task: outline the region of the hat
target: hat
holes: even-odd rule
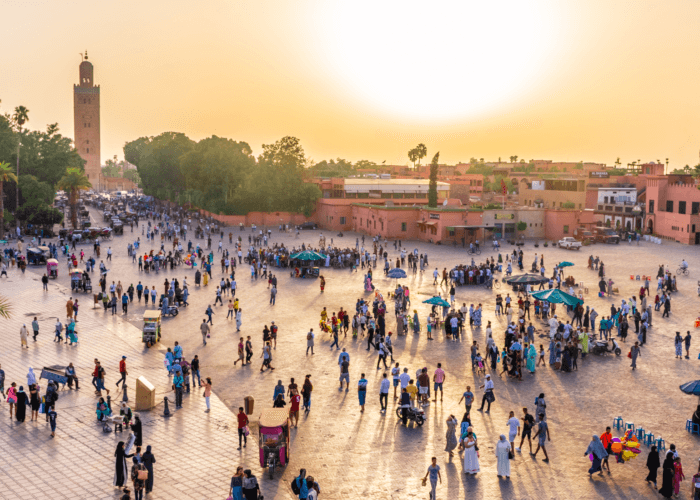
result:
[[[557,318],[557,315],[556,314],[552,317]]]
[[[122,356],[122,359],[127,359],[127,357],[126,356]]]
[[[271,321],[271,324],[275,324],[275,322],[273,321]]]

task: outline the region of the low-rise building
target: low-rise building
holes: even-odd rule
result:
[[[634,184],[611,184],[604,187],[599,187],[597,190],[598,195],[594,212],[604,224],[612,228],[628,230],[642,230],[644,218],[644,205],[638,198],[638,191]],[[647,188],[643,188],[644,195]]]
[[[586,204],[586,179],[572,178],[558,178],[556,179],[541,179],[533,180],[529,183],[521,183],[519,187],[518,196],[518,201],[520,206],[525,206],[545,208],[571,208],[581,210],[585,208]],[[571,202],[573,206],[569,205]]]
[[[691,175],[669,175],[667,176],[653,176],[648,178],[646,192],[646,211],[644,227],[647,233],[653,234],[685,244],[700,244],[700,193],[698,187]]]

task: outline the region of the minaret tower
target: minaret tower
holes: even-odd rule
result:
[[[74,86],[74,126],[75,132],[74,141],[75,147],[82,158],[86,161],[85,172],[95,190],[100,190],[101,169],[100,146],[100,87],[94,84],[94,74],[93,65],[88,60],[87,50],[81,57],[81,63],[79,67],[79,84]]]

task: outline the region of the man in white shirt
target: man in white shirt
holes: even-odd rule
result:
[[[509,427],[509,439],[511,446],[511,450],[515,450],[514,443],[515,437],[520,434],[520,430],[519,419],[515,417],[514,413],[512,410],[509,415],[510,419],[506,422]]]
[[[387,404],[388,400],[388,395],[391,384],[387,377],[387,373],[383,373],[383,378],[381,382],[380,389],[380,397],[381,413],[386,413]]]
[[[484,394],[482,398],[482,403],[479,411],[483,411],[484,404],[488,401],[488,405],[486,413],[490,413],[490,406],[492,401],[494,385],[490,375],[487,373],[484,384],[479,387],[484,389]]]

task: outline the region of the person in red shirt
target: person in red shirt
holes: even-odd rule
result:
[[[294,390],[293,396],[291,397],[290,416],[290,420],[294,422],[294,427],[298,427],[299,413],[299,409],[301,398],[298,391]]]
[[[95,367],[93,373],[93,378],[92,383],[96,390],[95,389],[95,394],[100,394],[98,387],[97,381],[99,376],[99,362],[97,358],[94,359]]]
[[[119,363],[119,370],[121,378],[116,384],[117,388],[121,382],[122,384],[122,388],[126,387],[125,383],[126,381],[126,377],[128,373],[126,369],[126,356],[122,356],[122,358],[120,362]]]
[[[248,418],[244,411],[244,407],[239,407],[239,412],[237,415],[238,424],[239,450],[241,449],[241,444],[242,440],[244,448],[247,444],[246,427],[248,423]]]
[[[612,453],[611,446],[612,439],[611,428],[606,426],[606,431],[600,437],[602,443],[605,449],[609,455]],[[610,469],[608,460],[607,456],[603,461],[601,468],[601,471],[605,469],[605,465],[610,474]]]

